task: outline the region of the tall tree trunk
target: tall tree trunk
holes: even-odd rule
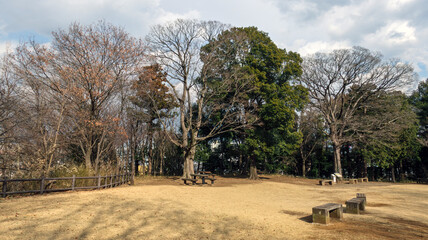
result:
[[[91,152],[92,148],[90,147],[88,147],[86,151],[84,156],[85,160],[85,165],[86,169],[92,169],[91,159],[92,151]]]
[[[305,177],[306,173],[306,161],[305,157],[302,157],[302,177]]]
[[[191,175],[189,174],[194,174],[193,158],[192,158],[191,154],[191,150],[190,150],[186,152],[184,161],[183,172],[183,178],[191,178]]]
[[[259,178],[257,172],[257,168],[255,158],[252,157],[250,161],[250,166],[249,179],[254,180],[260,179]]]
[[[363,166],[364,164],[363,169],[363,177],[367,178],[368,177],[367,162],[366,157],[365,159],[363,155]]]
[[[159,173],[161,175],[163,175],[163,171],[164,159],[164,151],[162,147],[161,146],[160,154],[160,158]]]
[[[152,173],[153,163],[153,159],[152,142],[152,138],[153,138],[151,133],[149,133],[148,146],[148,175],[151,175]]]
[[[403,161],[404,160],[400,159],[399,164],[400,177],[400,181],[404,181],[406,177],[405,176],[403,165]]]
[[[239,157],[239,173],[242,174],[243,172],[243,156],[241,151],[240,150]]]
[[[395,184],[396,181],[395,174],[395,169],[393,164],[391,167],[391,172],[392,180]]]
[[[131,140],[131,144],[130,142],[131,148],[131,162],[130,160],[131,168],[131,185],[133,185],[135,184],[134,179],[134,177],[137,173],[138,175],[138,167],[137,169],[136,164],[135,153],[136,149],[134,140]]]
[[[338,143],[333,141],[334,159],[334,166],[335,172],[341,174],[339,175],[343,175],[342,172],[341,161],[341,157],[340,153],[341,147]]]

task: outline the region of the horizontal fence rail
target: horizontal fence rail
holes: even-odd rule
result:
[[[130,182],[132,177],[133,177],[131,173],[127,173],[125,174],[112,175],[102,176],[80,177],[73,176],[73,177],[48,178],[22,179],[0,179],[0,183],[2,183],[2,189],[1,193],[2,197],[15,194],[38,193],[42,194],[46,192],[72,191],[82,189],[93,189],[110,188],[122,185]],[[10,183],[9,186],[13,183],[17,183],[18,182],[39,182],[37,189],[26,190],[18,191],[8,191],[8,183]],[[71,181],[70,187],[66,188],[50,188],[55,185],[56,181]],[[96,185],[82,186],[77,186],[76,180],[96,180]]]

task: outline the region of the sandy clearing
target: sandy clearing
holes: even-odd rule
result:
[[[250,181],[246,179],[221,178],[212,186],[186,186],[178,179],[142,180],[136,185],[98,191],[71,192],[0,200],[0,239],[321,239],[326,237],[340,239],[428,239],[428,185],[371,183],[352,185],[318,186],[314,180],[298,179],[286,177],[267,177],[261,181]],[[366,193],[368,200],[367,211],[361,215],[344,214],[344,221],[324,226],[311,223],[311,208],[328,202],[344,203],[348,199],[353,198],[358,191]]]

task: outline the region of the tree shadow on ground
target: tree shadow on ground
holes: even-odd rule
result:
[[[155,201],[139,200],[129,200],[124,197],[105,194],[100,194],[95,201],[86,202],[82,200],[73,201],[77,196],[73,194],[67,199],[62,198],[54,202],[44,203],[45,208],[41,208],[36,211],[20,209],[23,217],[8,217],[0,220],[2,227],[2,235],[7,238],[26,239],[156,239],[227,239],[244,238],[252,235],[257,227],[242,221],[236,217],[224,216],[219,216],[191,210],[191,206],[163,199],[159,199]],[[45,212],[51,212],[48,216]]]

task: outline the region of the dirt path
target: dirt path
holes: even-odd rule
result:
[[[143,179],[134,186],[125,186],[106,190],[62,193],[0,200],[0,239],[428,239],[428,185],[371,183],[352,185],[318,186],[314,180],[277,176],[269,176],[260,181],[252,181],[236,178],[221,178],[212,186],[185,186],[178,178]],[[366,193],[368,201],[366,212],[361,215],[344,214],[344,220],[324,226],[311,223],[311,207],[330,202],[344,203],[358,192]]]

